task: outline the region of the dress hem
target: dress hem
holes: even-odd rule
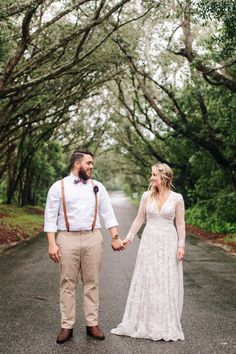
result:
[[[172,338],[168,336],[161,335],[157,337],[141,335],[130,334],[123,332],[119,332],[121,333],[116,332],[116,329],[112,330],[111,329],[111,333],[115,335],[124,336],[132,337],[132,338],[149,339],[154,341],[158,341],[163,340],[167,342],[170,341],[177,341],[179,340],[184,341],[185,339],[183,335],[183,337],[177,336],[179,337],[172,337]]]

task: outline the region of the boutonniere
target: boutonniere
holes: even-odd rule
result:
[[[95,185],[93,188],[95,194],[97,194],[99,190],[98,186]]]

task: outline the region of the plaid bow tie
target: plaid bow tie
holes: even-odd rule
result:
[[[77,184],[81,182],[81,183],[86,184],[87,182],[87,180],[79,179],[80,178],[76,179],[75,178],[74,183]]]

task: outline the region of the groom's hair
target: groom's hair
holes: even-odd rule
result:
[[[83,159],[84,155],[91,155],[89,156],[93,157],[93,154],[91,152],[87,151],[79,150],[75,150],[77,151],[74,151],[72,155],[70,161],[71,167],[72,169],[76,161],[80,161],[79,162]]]

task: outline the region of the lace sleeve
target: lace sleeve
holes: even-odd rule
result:
[[[178,235],[178,246],[181,247],[185,247],[185,233],[186,235],[185,228],[185,210],[184,201],[182,195],[180,195],[176,205],[176,214],[175,219],[176,227]]]
[[[126,237],[126,239],[130,241],[131,242],[137,233],[144,222],[146,217],[146,206],[147,196],[148,192],[144,192],[146,193],[143,193],[140,203],[138,212],[136,217],[133,222],[129,231]]]

